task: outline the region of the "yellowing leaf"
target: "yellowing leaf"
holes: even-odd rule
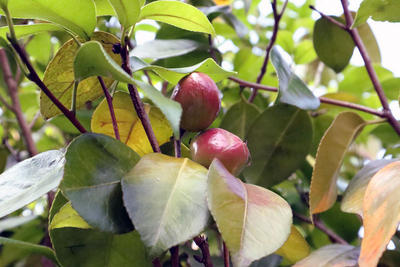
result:
[[[133,105],[129,94],[122,92],[117,92],[113,98],[113,104],[121,141],[130,147],[141,156],[145,154],[153,152],[152,148],[140,120],[137,115]],[[169,141],[172,134],[172,130],[168,122],[165,117],[158,108],[145,104],[145,108],[146,112],[149,116],[152,127],[159,145],[161,145]],[[111,118],[106,99],[104,99],[97,107],[93,114],[91,124],[91,128],[93,132],[100,133],[113,137],[115,137]]]
[[[306,257],[310,254],[310,248],[307,242],[301,234],[293,224],[291,227],[291,232],[287,240],[282,247],[278,249],[275,253],[290,261],[290,263],[295,263],[301,260]]]
[[[366,123],[358,114],[351,112],[344,112],[339,114],[325,133],[319,145],[312,177],[310,192],[310,213],[313,214],[325,211],[333,205],[337,196],[337,186],[336,184],[342,162],[345,154],[351,144]]]
[[[83,229],[90,229],[92,228],[72,207],[70,202],[68,202],[59,210],[53,218],[50,225],[50,229],[62,228],[67,227],[71,227]]]
[[[74,81],[74,63],[75,55],[78,50],[78,46],[75,41],[71,39],[62,46],[48,65],[44,75],[43,81],[52,93],[68,108],[71,106]],[[86,102],[95,100],[101,96],[103,92],[97,77],[90,77],[80,82],[78,87],[77,96],[77,108],[83,107]],[[101,32],[95,32],[92,37],[92,40],[96,40],[100,42],[111,57],[120,64],[121,60],[119,55],[112,53],[112,45],[120,41],[112,34]],[[42,115],[47,119],[62,113],[43,92],[41,92],[40,99],[40,110]],[[107,87],[111,86],[113,80],[108,78],[103,78]]]
[[[272,253],[282,246],[289,236],[292,222],[292,214],[291,209],[288,203],[278,195],[273,192],[261,187],[244,183],[230,174],[219,160],[214,160],[209,169],[208,180],[208,204],[219,230],[231,253],[234,267],[249,266],[254,261]]]
[[[376,266],[381,256],[392,236],[396,232],[400,219],[400,199],[398,193],[400,189],[400,162],[398,161],[389,164],[374,175],[369,183],[365,193],[363,208],[363,212],[364,218],[363,222],[364,228],[364,237],[361,244],[361,251],[359,261],[359,267]]]
[[[216,5],[229,5],[231,2],[231,0],[212,0],[214,1]]]

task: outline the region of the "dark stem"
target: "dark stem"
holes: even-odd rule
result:
[[[140,98],[137,88],[131,84],[128,84],[128,88],[135,110],[141,122],[154,152],[161,153],[161,151],[150,122],[148,115],[145,111],[144,106]],[[120,52],[122,60],[122,67],[128,75],[133,75],[129,65],[129,52],[126,45],[122,47]]]
[[[14,112],[13,108],[7,101],[7,100],[0,95],[0,101],[4,106],[6,108],[13,112]]]
[[[348,31],[347,27],[345,26],[347,25],[345,25],[331,17],[326,15],[318,10],[312,5],[308,6],[313,10],[319,13],[321,17],[325,18],[326,19],[337,26],[346,31]]]
[[[209,52],[212,59],[216,62],[217,62],[217,60],[213,44],[213,40],[211,35],[208,35],[209,48]]]
[[[147,79],[149,84],[152,85],[153,85],[152,80],[150,76],[148,71],[146,70],[143,71]]]
[[[10,38],[8,38],[12,46],[15,50],[24,64],[25,64],[29,72],[27,76],[28,79],[36,84],[46,95],[57,107],[76,128],[82,133],[87,133],[86,129],[82,126],[73,113],[60,102],[52,93],[42,81],[33,67],[24,49],[20,46],[18,42],[14,41]]]
[[[348,242],[343,239],[338,235],[328,228],[326,227],[324,223],[316,218],[315,217],[314,222],[314,226],[326,234],[332,241],[336,243],[348,245]],[[313,224],[313,223],[310,218],[307,217],[301,214],[294,212],[293,211],[293,216],[299,220],[310,224]]]
[[[114,131],[115,137],[118,140],[120,140],[120,138],[117,121],[115,115],[115,113],[112,101],[113,101],[113,99],[106,86],[102,77],[99,76],[97,77],[100,83],[104,94],[108,105]]]
[[[169,83],[166,81],[165,80],[162,84],[162,89],[161,91],[164,96],[167,96],[167,91]]]
[[[157,258],[153,260],[152,263],[154,267],[161,267],[162,266],[160,261],[159,258]]]
[[[386,117],[383,111],[380,111],[364,106],[349,102],[323,97],[319,97],[320,101],[323,103],[338,106],[344,107],[356,110],[375,115],[379,117],[385,118]],[[260,90],[268,91],[273,92],[278,92],[278,89],[274,87],[267,86],[259,84],[253,83],[239,79],[235,77],[229,77],[229,79],[237,83],[241,86],[245,87],[256,88]]]
[[[224,241],[223,244],[223,249],[224,263],[224,267],[229,267],[230,265],[229,251]]]
[[[203,263],[205,267],[213,267],[213,262],[212,264],[210,253],[208,244],[206,240],[201,236],[198,236],[193,239],[196,244],[201,250],[202,254],[202,258],[195,256],[195,258],[198,262]]]
[[[171,259],[171,266],[174,267],[179,267],[179,246],[177,246],[179,245],[175,246],[171,248],[170,247]]]
[[[271,3],[272,9],[273,11],[274,23],[272,36],[266,49],[266,54],[263,63],[262,67],[256,81],[257,84],[259,84],[264,76],[267,70],[267,67],[270,56],[271,51],[277,37],[279,29],[279,23],[281,19],[287,5],[287,0],[285,1],[281,11],[282,12],[278,13],[277,8],[277,2],[278,1],[274,0]],[[258,90],[257,88],[252,88],[252,93],[250,96],[248,100],[250,103],[253,102],[257,94]]]
[[[11,110],[15,115],[22,132],[22,136],[25,142],[27,150],[30,156],[35,156],[38,152],[33,139],[31,129],[28,124],[24,116],[18,96],[18,82],[14,79],[6,53],[4,49],[0,49],[0,66],[2,70],[5,83],[9,93],[11,100],[12,104],[12,108]]]

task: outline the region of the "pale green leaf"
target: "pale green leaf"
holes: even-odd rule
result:
[[[47,23],[38,23],[40,24],[24,25],[15,25],[14,28],[17,38],[27,36],[33,34],[37,34],[42,32],[53,31],[61,31],[64,29],[61,27],[53,24]],[[0,37],[6,39],[7,34],[9,34],[9,30],[8,26],[4,26],[6,27],[0,27]]]
[[[124,28],[126,30],[131,26],[135,25],[139,17],[140,11],[140,9],[143,3],[143,1],[139,0],[109,0],[109,1],[116,13],[119,21],[120,23]]]
[[[96,16],[114,16],[116,15],[114,10],[112,6],[109,1],[110,0],[94,0],[94,1],[96,8]]]
[[[372,17],[373,20],[379,21],[400,22],[400,2],[397,0],[364,0],[361,4],[359,8],[354,22],[352,26],[353,28],[358,26],[366,22],[369,17]]]

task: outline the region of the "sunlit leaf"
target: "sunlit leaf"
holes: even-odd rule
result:
[[[353,27],[357,27],[362,24],[366,22],[369,17],[372,17],[373,20],[379,21],[400,22],[400,2],[396,0],[387,0],[383,1],[379,0],[363,0],[357,13],[356,18],[352,26]]]
[[[115,11],[109,1],[110,0],[94,0],[94,1],[96,8],[96,15],[99,16],[116,16]]]
[[[153,151],[149,141],[139,118],[136,113],[129,94],[122,92],[116,92],[113,97],[113,105],[121,141],[130,147],[141,156]],[[151,125],[159,145],[161,145],[169,141],[172,134],[172,130],[168,122],[158,108],[145,104],[145,111],[148,113]],[[115,138],[110,112],[106,99],[104,99],[97,107],[93,114],[91,124],[91,128],[93,132],[104,134]]]
[[[144,1],[140,0],[109,0],[109,1],[116,13],[119,21],[120,23],[124,28],[126,30],[131,26],[133,26],[137,21],[139,17],[140,11],[141,6],[143,5]]]
[[[122,181],[124,203],[130,217],[146,246],[149,247],[149,253],[153,256],[159,255],[164,251],[173,246],[188,240],[201,232],[206,225],[209,217],[206,198],[207,182],[207,169],[200,165],[186,158],[176,158],[154,153],[145,155],[136,165],[131,172],[126,175]]]
[[[313,214],[325,211],[333,205],[337,196],[337,186],[336,184],[344,156],[353,141],[357,136],[365,125],[365,121],[358,115],[352,112],[344,112],[339,114],[325,133],[318,148],[315,165],[313,172],[310,190],[310,213]]]
[[[289,261],[291,263],[295,263],[301,260],[306,257],[310,254],[310,247],[307,242],[295,226],[292,225],[290,234],[288,238],[281,248],[280,248],[274,253],[283,257]]]
[[[398,192],[400,189],[400,162],[399,161],[388,164],[374,175],[369,183],[365,193],[363,205],[363,215],[364,237],[361,244],[361,251],[359,261],[360,267],[369,266],[376,266],[378,261],[394,233],[396,232],[400,219],[400,204]]]
[[[307,112],[296,107],[285,104],[279,104],[266,109],[253,123],[249,130],[246,138],[248,142],[248,146],[251,156],[251,165],[244,170],[244,176],[249,182],[268,187],[280,183],[291,175],[302,163],[309,151],[312,141],[312,127],[310,118]]]
[[[278,195],[264,188],[249,184],[244,183],[230,174],[224,167],[221,162],[215,159],[209,168],[208,181],[208,204],[212,214],[217,224],[218,229],[227,245],[231,254],[234,265],[238,267],[251,265],[250,263],[267,255],[272,253],[282,246],[289,236],[292,222],[292,214],[291,209],[288,203]]]
[[[207,33],[215,36],[215,32],[213,27],[206,16],[198,9],[195,7],[185,3],[177,1],[156,1],[148,4],[143,7],[140,14],[140,20],[146,19],[150,19],[170,24],[172,25],[186,30]]]
[[[44,75],[43,81],[48,88],[67,108],[71,107],[73,87],[74,83],[74,57],[78,50],[78,46],[75,41],[71,39],[62,46],[48,65]],[[96,77],[91,77],[81,81],[78,87],[77,94],[77,108],[83,107],[86,103],[86,102],[95,100],[100,97],[103,93],[100,83]],[[104,46],[104,50],[115,60],[120,63],[121,61],[120,56],[113,53],[112,48],[113,44],[119,42],[118,38],[111,34],[103,32],[95,32],[92,37],[92,40],[97,40]],[[40,105],[41,114],[46,118],[50,118],[62,113],[43,92],[41,92]],[[104,80],[107,87],[111,86],[113,80],[106,78]]]
[[[53,218],[52,217],[51,223],[49,227],[50,230],[59,228],[70,227],[78,228],[83,229],[91,229],[92,227],[85,221],[79,215],[72,207],[70,203],[69,202],[62,206],[58,213],[57,212]]]
[[[64,29],[61,27],[53,24],[47,23],[38,23],[40,24],[24,25],[15,25],[14,28],[17,38],[22,37],[33,34],[50,31],[61,31]],[[6,35],[10,32],[8,26],[4,26],[6,27],[0,27],[0,37],[6,39]]]
[[[0,217],[7,215],[25,206],[58,186],[63,175],[64,161],[64,155],[62,152],[55,150],[45,152],[41,153],[31,158],[25,160],[15,165],[1,174],[0,175]]]

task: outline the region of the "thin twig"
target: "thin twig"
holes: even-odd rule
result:
[[[209,48],[209,52],[212,59],[216,62],[217,62],[217,60],[214,48],[212,36],[210,35],[208,35]]]
[[[341,244],[348,244],[348,242],[341,238],[341,237],[325,226],[325,224],[319,220],[315,219],[314,220],[314,226],[326,234],[333,242]],[[301,214],[294,212],[293,211],[293,216],[298,219],[304,222],[311,224],[313,224],[313,223],[310,218],[307,217]]]
[[[120,136],[118,128],[117,120],[116,119],[115,112],[112,101],[113,101],[113,99],[108,90],[106,86],[102,77],[99,76],[97,77],[99,81],[106,99],[108,106],[112,122],[114,132],[116,140],[120,140]]]
[[[347,25],[345,25],[331,17],[331,16],[326,15],[320,11],[316,9],[313,5],[310,5],[309,8],[319,13],[321,17],[325,18],[326,19],[337,26],[346,31],[348,30],[346,26]]]
[[[157,258],[152,261],[153,267],[161,267],[162,266],[160,261],[159,258]]]
[[[11,155],[15,160],[15,161],[20,162],[21,160],[21,158],[18,152],[18,151],[15,150],[9,143],[7,138],[3,138],[2,143],[7,150],[9,151]]]
[[[11,110],[15,115],[17,119],[19,125],[21,129],[23,139],[24,139],[29,155],[32,156],[36,155],[38,152],[34,141],[32,137],[32,133],[30,128],[24,116],[18,96],[18,85],[13,76],[11,70],[9,62],[6,53],[4,49],[0,49],[0,66],[2,70],[5,83],[9,93],[11,100],[12,104],[12,108]]]
[[[171,266],[174,267],[179,267],[179,245],[178,245],[176,246],[175,246],[171,248],[170,247],[171,259]]]
[[[4,106],[6,108],[13,112],[14,112],[13,107],[8,103],[6,99],[4,99],[0,94],[0,101]]]
[[[323,97],[319,97],[320,101],[323,103],[338,106],[344,107],[352,109],[361,111],[367,113],[372,114],[379,117],[385,117],[385,116],[384,112],[377,110],[364,106],[349,102]],[[278,89],[274,87],[267,86],[246,81],[240,79],[235,77],[229,77],[229,79],[237,83],[241,86],[252,88],[256,88],[260,90],[268,91],[273,92],[278,92]]]
[[[224,267],[229,267],[230,265],[229,251],[227,247],[225,242],[223,240],[223,251],[224,263]]]
[[[150,76],[148,71],[146,70],[143,71],[147,79],[149,84],[153,86],[152,80]]]
[[[275,43],[278,34],[279,28],[279,23],[282,17],[287,5],[288,0],[285,1],[283,6],[281,12],[278,13],[277,8],[277,1],[273,0],[271,3],[272,8],[273,12],[274,21],[273,32],[270,40],[268,45],[266,49],[266,54],[259,74],[257,78],[256,83],[259,84],[264,76],[267,70],[267,67],[270,55],[272,48]],[[253,102],[257,94],[258,90],[257,88],[252,88],[252,92],[248,100],[249,102]]]
[[[202,236],[198,236],[193,239],[197,246],[201,249],[202,253],[202,258],[199,257],[198,258],[196,254],[194,257],[198,262],[203,263],[205,267],[213,267],[213,263],[212,263],[209,249],[208,242]]]
[[[40,111],[37,111],[32,120],[29,124],[29,128],[32,129],[34,126],[36,122],[39,118],[41,114]]]
[[[167,91],[169,83],[166,81],[165,80],[162,84],[162,89],[161,91],[164,96],[167,96]]]

